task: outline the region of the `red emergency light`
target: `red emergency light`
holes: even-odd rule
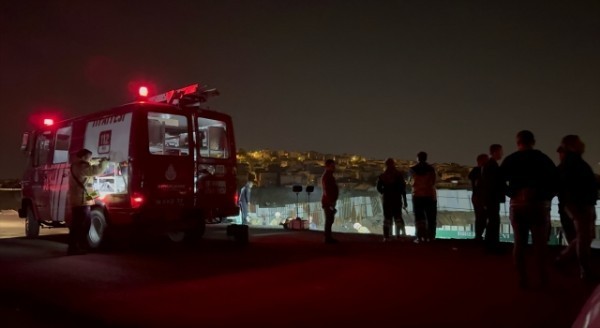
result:
[[[43,118],[43,125],[46,126],[50,126],[54,125],[54,120],[49,118],[45,118],[44,120]]]
[[[138,95],[141,97],[147,97],[149,92],[148,93],[148,88],[146,86],[143,86],[139,87],[138,91]]]

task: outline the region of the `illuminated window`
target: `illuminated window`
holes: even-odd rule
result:
[[[36,144],[33,162],[34,166],[40,166],[45,165],[49,163],[51,133],[52,132],[45,132],[37,136]]]
[[[188,156],[190,152],[189,150],[190,146],[188,131],[188,118],[184,116],[180,115],[152,112],[148,113],[148,126],[149,152],[153,155],[182,156]]]
[[[229,142],[227,136],[227,129],[226,122],[204,118],[198,118],[199,139],[200,151],[200,157],[219,158],[229,158],[230,150]]]
[[[53,162],[55,164],[68,162],[69,153],[68,153],[71,136],[71,128],[70,126],[64,127],[57,130],[55,140]]]

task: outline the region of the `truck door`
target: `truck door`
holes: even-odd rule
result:
[[[38,220],[50,220],[51,216],[50,211],[51,211],[50,200],[51,181],[54,171],[51,167],[51,148],[52,132],[46,131],[37,135],[35,143],[35,148],[33,154],[33,175],[32,188],[34,200],[33,201]]]
[[[144,189],[150,193],[148,201],[150,206],[169,209],[193,208],[193,188],[194,166],[193,138],[191,117],[185,115],[168,113],[156,111],[150,111],[147,116],[148,138],[147,148],[150,156],[144,168]],[[174,216],[180,214],[175,210],[168,210],[164,213]],[[170,219],[177,219],[175,216]]]
[[[69,161],[69,148],[71,137],[71,126],[68,126],[57,129],[53,148],[52,165],[55,169],[53,175],[54,179],[50,180],[53,187],[50,194],[51,214],[51,219],[54,221],[64,221],[66,212],[69,183],[70,168]]]
[[[236,169],[235,146],[233,138],[233,131],[230,118],[226,116],[218,116],[214,113],[204,112],[199,112],[196,121],[197,127],[198,161],[196,188],[197,206],[206,211],[209,219],[220,218],[237,215],[238,211],[235,196],[237,188],[236,181]]]

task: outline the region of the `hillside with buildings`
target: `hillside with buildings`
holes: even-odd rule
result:
[[[361,191],[372,190],[376,184],[377,178],[384,170],[384,159],[370,159],[354,154],[326,154],[313,151],[304,152],[275,150],[256,150],[248,151],[240,149],[237,156],[238,164],[238,184],[242,185],[249,179],[253,179],[258,187],[290,187],[294,185],[317,185],[324,169],[324,161],[329,158],[336,160],[336,170],[335,175],[340,188],[348,190]],[[467,177],[471,168],[454,163],[432,163],[438,175],[438,189],[466,189],[471,186]],[[413,160],[395,159],[398,167],[408,177],[409,168],[417,162]]]

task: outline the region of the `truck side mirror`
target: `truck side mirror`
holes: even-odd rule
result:
[[[26,132],[22,134],[22,139],[21,148],[20,146],[21,151],[27,151],[29,150],[30,132]]]

